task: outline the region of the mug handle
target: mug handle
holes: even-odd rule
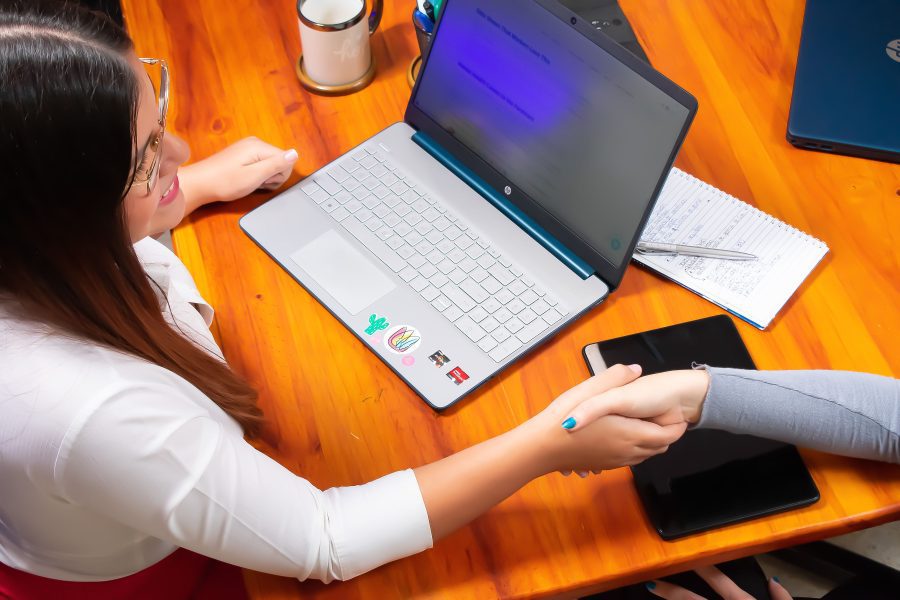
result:
[[[369,29],[370,35],[376,31],[380,23],[383,10],[383,0],[373,0],[372,10],[369,16]]]

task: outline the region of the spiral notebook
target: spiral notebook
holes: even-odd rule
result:
[[[760,329],[765,329],[788,300],[828,251],[825,243],[674,167],[670,173],[642,235],[642,241],[684,244],[742,251],[759,256],[756,261],[735,261],[677,255],[657,256],[635,254],[634,259],[748,322]]]

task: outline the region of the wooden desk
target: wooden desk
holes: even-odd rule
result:
[[[622,3],[655,66],[699,97],[700,111],[677,162],[681,168],[826,241],[832,250],[765,333],[739,322],[740,331],[760,368],[832,368],[900,375],[900,236],[900,168],[883,163],[795,150],[784,139],[804,4],[803,0],[629,1]],[[257,195],[234,204],[202,209],[174,234],[178,252],[217,311],[216,330],[229,361],[260,388],[262,405],[273,425],[270,454],[320,487],[361,483],[395,470],[432,461],[514,426],[587,374],[579,353],[585,343],[720,313],[714,305],[642,269],[631,267],[620,289],[607,302],[448,413],[437,416],[238,229],[238,218],[267,198]],[[384,567],[349,582],[324,586],[249,572],[247,582],[254,598],[391,598],[428,597],[469,598],[572,596],[875,525],[900,517],[900,468],[804,451],[823,499],[811,507],[670,543],[660,540],[643,517],[626,468],[584,480],[551,475],[535,482],[473,524],[422,554]],[[190,141],[195,157],[203,157],[251,133],[283,147],[297,146],[301,156],[294,182],[401,117],[409,95],[405,71],[417,51],[409,13],[413,3],[388,0],[381,30],[372,39],[379,72],[372,86],[350,97],[328,98],[305,94],[296,80],[292,63],[300,52],[293,1],[126,0],[126,15],[140,55],[168,57],[173,77],[170,128]]]

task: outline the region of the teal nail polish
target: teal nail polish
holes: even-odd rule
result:
[[[773,576],[772,578],[775,582],[780,584],[780,581],[778,577],[777,576]]]
[[[649,581],[645,583],[645,587],[649,590],[651,591],[656,588],[656,583],[652,581]]]
[[[575,418],[569,417],[562,423],[562,427],[565,429],[569,430],[573,428],[576,424]]]

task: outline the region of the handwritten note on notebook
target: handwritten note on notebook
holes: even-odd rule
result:
[[[760,259],[753,261],[734,261],[676,255],[654,256],[635,254],[634,259],[720,306],[761,329],[767,326],[829,249],[824,243],[674,167],[670,173],[641,238],[644,241],[674,243],[742,251],[756,255]]]

